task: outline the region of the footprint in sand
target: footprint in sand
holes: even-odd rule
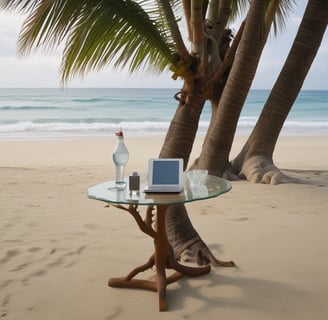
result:
[[[99,228],[99,226],[95,224],[83,224],[84,227],[89,230],[98,230]]]
[[[8,250],[5,255],[5,257],[0,260],[0,264],[2,264],[6,263],[13,258],[19,254],[20,254],[20,251],[18,250],[12,249],[14,250]]]

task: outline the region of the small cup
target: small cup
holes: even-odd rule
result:
[[[190,171],[189,170],[186,174],[189,181],[190,186],[200,186],[204,185],[205,182],[208,174],[208,170],[198,169]]]

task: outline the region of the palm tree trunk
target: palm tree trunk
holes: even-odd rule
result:
[[[214,110],[208,133],[205,139],[201,154],[196,167],[209,169],[209,173],[220,176],[224,170],[227,163],[233,138],[239,115],[253,79],[261,52],[265,43],[263,33],[262,25],[264,9],[263,0],[253,0],[246,22],[245,31],[241,40],[240,48],[235,63],[238,66],[233,66],[227,83],[223,91],[217,110]],[[214,258],[191,224],[183,205],[175,205],[168,208],[167,213],[167,226],[169,241],[173,247],[176,257],[179,258],[183,252],[190,251],[199,264],[205,264],[210,262],[216,265],[220,265],[233,266],[233,262],[222,262]],[[173,125],[170,129],[164,144],[161,155],[173,154],[171,147],[179,141],[176,141],[177,136],[173,134],[178,126]],[[184,133],[185,138],[184,122],[180,128],[180,134]],[[174,155],[180,149],[177,143],[174,148]],[[189,119],[184,117],[183,122]],[[169,140],[172,136],[174,141]],[[186,140],[180,142],[185,144]],[[211,101],[213,106],[216,104]],[[252,42],[252,46],[248,45]],[[216,152],[220,149],[220,153]]]
[[[273,164],[272,157],[277,140],[286,119],[301,88],[319,48],[326,29],[328,18],[328,2],[325,0],[309,0],[301,23],[292,47],[286,61],[274,86],[267,100],[257,123],[241,152],[232,162],[233,170],[246,179],[255,182],[261,182],[274,184],[291,181],[278,170]]]
[[[186,169],[197,131],[200,117],[205,101],[204,94],[202,94],[200,87],[193,86],[190,88],[186,83],[178,96],[179,102],[176,112],[172,120],[164,141],[164,143],[160,152],[160,158],[184,158],[184,169]]]
[[[241,109],[255,73],[257,64],[264,45],[262,25],[264,9],[262,0],[253,0],[246,22],[245,32],[241,41],[240,49],[235,62],[238,66],[238,70],[233,67],[219,104],[218,109],[213,112],[213,117],[210,123],[215,122],[210,126],[197,167],[207,168],[210,174],[221,175],[227,163],[230,150],[235,130]],[[185,209],[183,205],[177,205],[168,207],[167,214],[167,226],[169,241],[173,247],[177,259],[186,250],[191,250],[198,263],[201,264],[210,262],[214,264],[222,265],[221,262],[215,259],[192,226]],[[191,151],[192,144],[189,144],[192,140],[190,135],[196,119],[185,115],[180,119],[180,112],[186,112],[184,103],[180,105],[169,129],[160,157],[182,156],[185,159],[186,154],[181,153],[181,149],[185,152]],[[201,110],[195,107],[199,102],[196,97],[200,95],[191,93],[198,87],[194,86],[193,90],[189,90],[188,102],[192,104],[195,110]],[[245,79],[245,74],[244,70],[248,72]],[[241,67],[244,72],[239,72]],[[217,150],[221,150],[218,156]],[[229,261],[227,265],[233,265]],[[183,148],[187,141],[188,145]],[[221,157],[222,152],[226,155]],[[252,43],[251,48],[248,43]],[[239,95],[233,94],[239,92]]]
[[[187,168],[188,163],[194,140],[197,132],[199,120],[205,101],[206,94],[203,93],[202,84],[198,82],[190,89],[186,83],[181,93],[179,105],[167,133],[160,155],[161,158],[182,157],[184,160],[184,169]],[[168,240],[174,252],[175,257],[179,260],[187,252],[192,253],[188,256],[200,265],[208,264],[224,266],[234,266],[233,261],[221,261],[215,258],[192,225],[185,207],[183,204],[170,205],[166,212],[166,220]]]
[[[183,88],[180,93],[179,98],[179,104],[176,112],[172,120],[160,153],[160,158],[184,158],[184,171],[187,167],[190,155],[198,127],[200,117],[205,101],[202,94],[198,94],[200,89],[196,87],[191,88],[185,83]],[[176,258],[179,260],[183,252],[190,244],[199,243],[201,240],[197,232],[193,227],[186,210],[184,204],[170,205],[166,212],[166,219],[168,240],[173,249]]]
[[[263,17],[264,13],[264,4],[262,0],[252,0],[250,8],[246,20],[245,28],[240,42],[240,46],[223,92],[215,113],[213,123],[209,128],[198,163],[199,168],[207,168],[212,175],[222,176],[228,162],[229,155],[240,113],[254,77],[260,56],[264,46],[266,38],[263,25],[264,21]]]

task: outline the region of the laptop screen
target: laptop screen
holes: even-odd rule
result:
[[[147,192],[180,192],[183,188],[183,159],[177,158],[167,158],[163,159],[149,159],[148,184],[143,191]]]
[[[158,161],[154,160],[153,165],[153,167],[152,184],[157,185],[166,184],[164,185],[171,184],[179,184],[179,161]]]

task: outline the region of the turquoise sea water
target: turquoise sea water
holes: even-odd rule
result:
[[[0,89],[0,140],[43,139],[50,139],[76,137],[106,136],[111,135],[118,129],[122,128],[126,135],[135,136],[162,134],[166,132],[177,106],[177,101],[172,98],[178,89],[86,89]],[[301,91],[285,123],[282,134],[289,135],[328,135],[328,91],[305,90]],[[254,126],[269,93],[269,90],[252,90],[247,99],[238,125],[237,134],[248,134]],[[199,134],[205,133],[210,119],[210,107],[206,105],[200,123]]]

